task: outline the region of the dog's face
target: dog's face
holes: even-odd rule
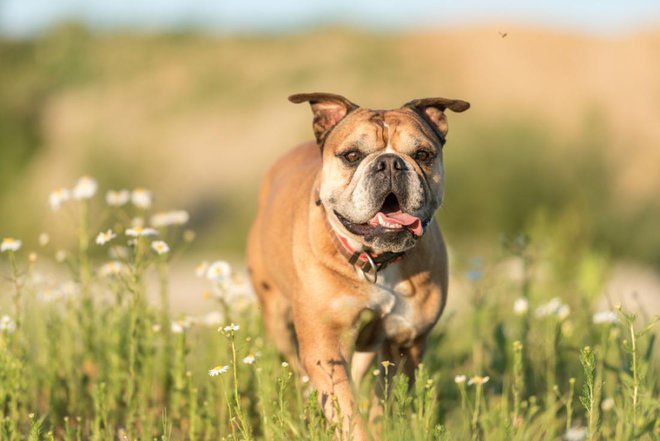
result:
[[[329,94],[303,94],[290,97],[293,102],[310,101],[314,115],[314,131],[323,155],[323,163],[319,194],[329,216],[335,216],[347,233],[367,247],[377,252],[401,252],[413,247],[442,201],[444,186],[444,171],[442,157],[442,149],[447,131],[445,110],[463,111],[470,107],[468,103],[459,100],[435,99],[415,100],[396,110],[382,111],[360,108],[343,97]]]

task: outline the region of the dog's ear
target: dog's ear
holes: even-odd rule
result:
[[[440,98],[424,98],[410,101],[403,106],[403,107],[412,109],[425,119],[436,131],[443,143],[448,131],[447,119],[444,110],[449,109],[455,112],[462,112],[470,108],[470,104],[463,100]]]
[[[313,129],[318,145],[321,146],[327,135],[333,127],[347,115],[359,107],[344,97],[339,95],[327,93],[303,93],[289,96],[289,101],[296,103],[309,102],[314,116],[313,123]]]

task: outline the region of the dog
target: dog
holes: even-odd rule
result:
[[[374,110],[360,107],[342,96],[328,93],[305,93],[289,96],[292,103],[309,102],[312,111],[315,140],[295,148],[275,163],[264,178],[259,195],[257,214],[248,237],[247,254],[248,272],[259,300],[267,333],[295,370],[307,375],[317,391],[323,412],[329,420],[341,419],[344,433],[356,440],[367,440],[367,432],[355,409],[354,386],[358,385],[376,358],[392,363],[412,378],[422,358],[429,333],[441,315],[447,300],[448,274],[445,243],[434,216],[443,201],[444,181],[443,150],[448,130],[446,111],[463,112],[471,106],[464,100],[438,98],[416,99],[395,110]]]

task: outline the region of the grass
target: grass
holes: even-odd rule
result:
[[[57,253],[58,259],[49,263],[47,245],[37,253],[4,239],[1,257],[9,264],[2,267],[0,335],[0,440],[107,440],[111,439],[198,440],[333,440],[337,428],[323,418],[310,384],[292,373],[264,336],[258,309],[243,278],[222,261],[200,266],[197,271],[209,282],[208,294],[217,301],[204,318],[172,316],[169,310],[169,273],[177,258],[193,240],[194,233],[185,230],[186,216],[172,214],[161,216],[152,229],[136,226],[150,219],[149,198],[93,210],[96,186],[89,181],[79,181],[72,200],[63,200],[58,216],[70,215],[79,239],[75,250]],[[618,307],[606,312],[594,309],[608,263],[588,249],[575,249],[574,243],[553,244],[548,235],[533,234],[531,239],[521,236],[503,241],[500,248],[466,264],[466,273],[454,272],[452,284],[466,284],[465,307],[450,309],[441,319],[430,340],[428,352],[411,389],[402,374],[380,386],[387,392],[377,397],[373,392],[385,377],[380,372],[397,366],[376,366],[359,392],[358,407],[363,416],[376,415],[370,424],[374,438],[388,440],[516,440],[576,439],[649,440],[660,437],[660,401],[655,335],[650,331],[657,318],[635,316]],[[146,302],[148,289],[159,290],[160,304]],[[565,250],[571,250],[575,265],[572,271],[566,271]],[[167,242],[169,250],[153,245],[158,239]],[[97,233],[109,229],[116,233],[97,238]],[[509,268],[513,265],[520,269],[518,277]],[[111,255],[111,263],[98,255]],[[146,283],[154,275],[157,284]]]

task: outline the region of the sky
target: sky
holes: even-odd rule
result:
[[[660,0],[510,0],[506,1],[470,0],[437,1],[409,0],[333,0],[327,1],[297,0],[29,0],[0,0],[0,34],[15,36],[31,36],[60,21],[79,20],[94,28],[106,30],[124,29],[153,30],[172,30],[195,27],[218,33],[294,31],[319,25],[340,24],[373,28],[380,31],[398,31],[430,26],[455,26],[478,23],[528,24],[605,34],[635,31],[640,28],[660,27]]]

